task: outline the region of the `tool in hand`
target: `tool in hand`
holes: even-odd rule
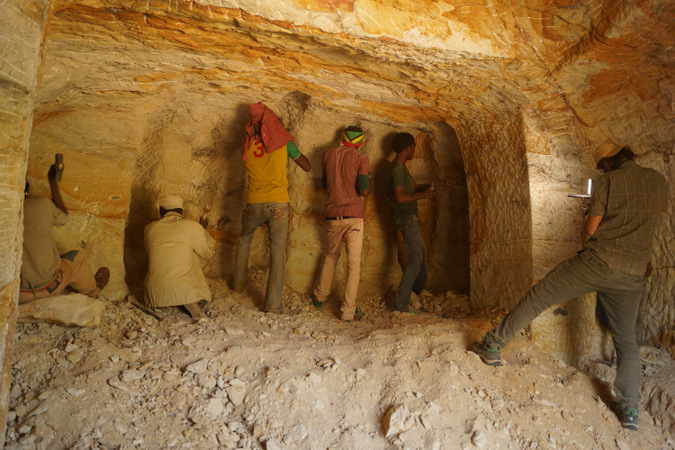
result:
[[[62,175],[65,167],[63,161],[63,154],[59,153],[55,153],[55,162],[54,166],[56,170],[56,181],[61,181],[62,179]]]

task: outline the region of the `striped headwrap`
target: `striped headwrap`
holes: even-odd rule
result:
[[[357,131],[343,131],[342,136],[342,142],[344,146],[349,147],[359,147],[363,145],[363,141],[364,133]]]

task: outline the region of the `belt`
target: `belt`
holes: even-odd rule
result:
[[[45,289],[50,293],[54,292],[59,286],[60,284],[60,280],[59,282],[58,277],[57,275],[54,279],[42,287],[38,289],[24,288],[20,288],[20,292],[37,292]]]
[[[327,217],[324,219],[329,220],[342,220],[346,219],[357,218],[353,216],[337,216],[335,217]]]

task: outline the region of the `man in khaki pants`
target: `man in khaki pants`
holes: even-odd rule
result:
[[[19,302],[23,303],[60,294],[68,286],[78,292],[92,297],[97,296],[109,281],[110,272],[107,267],[100,268],[94,276],[84,252],[75,250],[70,251],[60,256],[51,235],[52,225],[62,226],[68,221],[68,213],[58,188],[56,167],[52,164],[48,173],[52,199],[46,197],[24,198],[24,221],[23,248]],[[29,185],[26,181],[25,195],[28,195]]]
[[[341,320],[351,321],[355,318],[356,308],[356,299],[360,275],[361,252],[364,233],[364,209],[363,198],[369,195],[371,191],[369,180],[370,165],[367,156],[358,149],[363,143],[364,132],[361,128],[352,126],[345,129],[342,134],[342,146],[326,151],[322,158],[322,180],[328,195],[325,211],[326,226],[328,238],[328,250],[324,260],[318,285],[314,292],[314,305],[319,309],[330,293],[336,265],[340,255],[342,242],[346,243],[347,263],[347,276],[343,303],[341,310]]]

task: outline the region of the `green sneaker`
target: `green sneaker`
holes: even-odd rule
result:
[[[320,309],[323,305],[324,302],[321,302],[317,300],[313,300],[313,305],[318,309]]]
[[[612,404],[612,408],[617,416],[623,428],[625,428],[629,430],[638,431],[638,424],[639,412],[637,408],[629,407],[622,407],[617,403]]]
[[[492,366],[501,366],[500,349],[496,348],[492,348],[487,346],[482,342],[473,342],[471,345],[470,350],[480,356],[481,360],[486,364]]]

